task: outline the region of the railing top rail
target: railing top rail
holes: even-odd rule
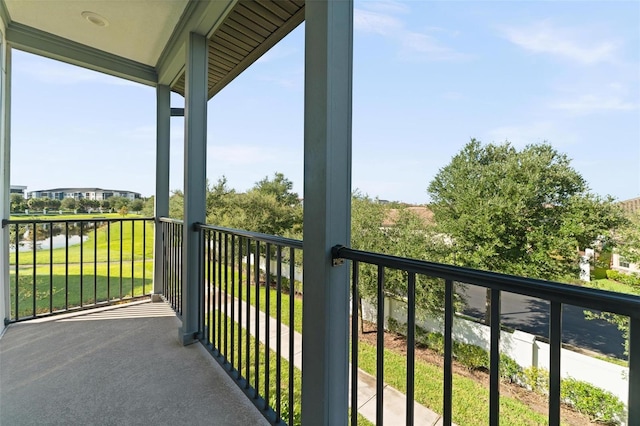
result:
[[[335,246],[332,251],[333,257],[383,266],[387,267],[479,286],[496,289],[542,299],[619,314],[635,318],[640,318],[640,296],[547,281],[473,269],[431,262],[393,256],[357,250],[341,246]]]
[[[182,221],[184,220],[175,219],[167,217],[159,217],[157,218],[158,222],[166,223],[181,224],[185,223]]]
[[[269,243],[281,246],[291,247],[297,249],[303,249],[303,241],[299,240],[265,234],[242,230],[198,223],[196,226],[197,229],[209,230],[226,233],[233,234],[262,242]]]
[[[10,224],[30,224],[37,223],[35,224],[48,223],[74,223],[83,222],[87,223],[102,222],[136,221],[151,221],[156,219],[153,217],[131,217],[109,218],[96,216],[92,218],[66,219],[57,219],[53,218],[49,219],[2,219],[2,228]]]

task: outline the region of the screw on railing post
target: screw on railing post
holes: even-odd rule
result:
[[[339,255],[340,250],[344,248],[344,246],[342,245],[337,245],[333,247],[332,248],[332,266],[335,267],[340,266],[344,264],[344,259],[340,257],[340,253]]]
[[[635,317],[631,317],[629,325],[629,385],[628,408],[628,425],[636,425],[640,423],[640,318]]]

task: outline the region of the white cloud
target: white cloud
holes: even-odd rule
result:
[[[419,32],[408,29],[403,21],[392,15],[394,13],[406,13],[409,9],[397,7],[395,2],[377,3],[378,7],[367,10],[360,8],[354,9],[354,30],[362,32],[376,34],[391,39],[399,45],[399,58],[406,60],[423,60],[444,61],[469,59],[468,55],[459,52],[445,45],[431,33],[436,33],[448,35],[447,31],[441,28],[431,27],[425,32]],[[454,37],[457,33],[452,33]]]
[[[554,102],[550,106],[556,109],[565,110],[572,113],[581,114],[587,114],[597,112],[634,110],[638,108],[638,104],[626,101],[619,97],[618,96],[606,97],[594,95],[584,95],[572,100],[567,100]]]
[[[541,121],[520,125],[508,125],[495,128],[487,132],[488,142],[503,143],[501,142],[508,141],[513,145],[517,147],[523,147],[529,144],[548,143],[556,147],[571,145],[577,142],[576,136],[564,130],[558,128],[555,123],[547,121]]]
[[[562,57],[588,65],[603,62],[612,61],[618,48],[617,42],[596,39],[593,33],[585,29],[579,30],[554,26],[550,21],[546,20],[525,26],[503,28],[503,33],[509,41],[529,51],[536,53],[544,53]]]

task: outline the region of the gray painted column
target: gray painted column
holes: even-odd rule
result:
[[[196,341],[199,325],[198,311],[200,282],[199,263],[199,234],[193,224],[206,222],[206,149],[208,72],[207,49],[207,39],[202,35],[191,33],[187,42],[185,104],[184,199],[184,218],[182,272],[182,326],[180,330],[180,340],[186,345]]]
[[[162,299],[158,296],[163,293],[162,281],[164,266],[162,260],[163,247],[162,234],[162,230],[157,218],[162,217],[167,217],[169,212],[169,183],[170,161],[170,120],[171,116],[170,99],[170,87],[163,85],[158,85],[156,89],[157,99],[157,118],[156,167],[155,208],[154,210],[156,219],[154,237],[154,272],[152,301],[159,301]]]
[[[351,174],[352,59],[353,1],[314,0],[306,2],[305,57],[304,201],[304,252],[303,349],[302,420],[304,425],[346,425],[348,412],[349,294],[349,269],[347,265],[331,267],[331,249],[335,244],[350,246]]]
[[[0,167],[0,187],[1,219],[9,219],[10,215],[10,117],[11,93],[10,87],[11,75],[11,50],[2,37],[0,52]],[[9,263],[9,227],[2,227],[0,235],[0,334],[4,328],[4,319],[10,317],[11,307]]]

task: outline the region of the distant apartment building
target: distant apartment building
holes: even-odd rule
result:
[[[635,213],[636,211],[640,211],[640,197],[636,197],[628,200],[622,201],[619,203],[623,209],[624,210],[629,213]]]
[[[28,198],[45,198],[61,200],[66,198],[98,200],[105,200],[112,197],[122,197],[132,200],[141,198],[141,193],[123,190],[118,190],[95,188],[56,188],[54,189],[50,189],[28,192]]]
[[[20,194],[24,197],[26,196],[26,192],[27,186],[15,185],[10,185],[10,194]]]

